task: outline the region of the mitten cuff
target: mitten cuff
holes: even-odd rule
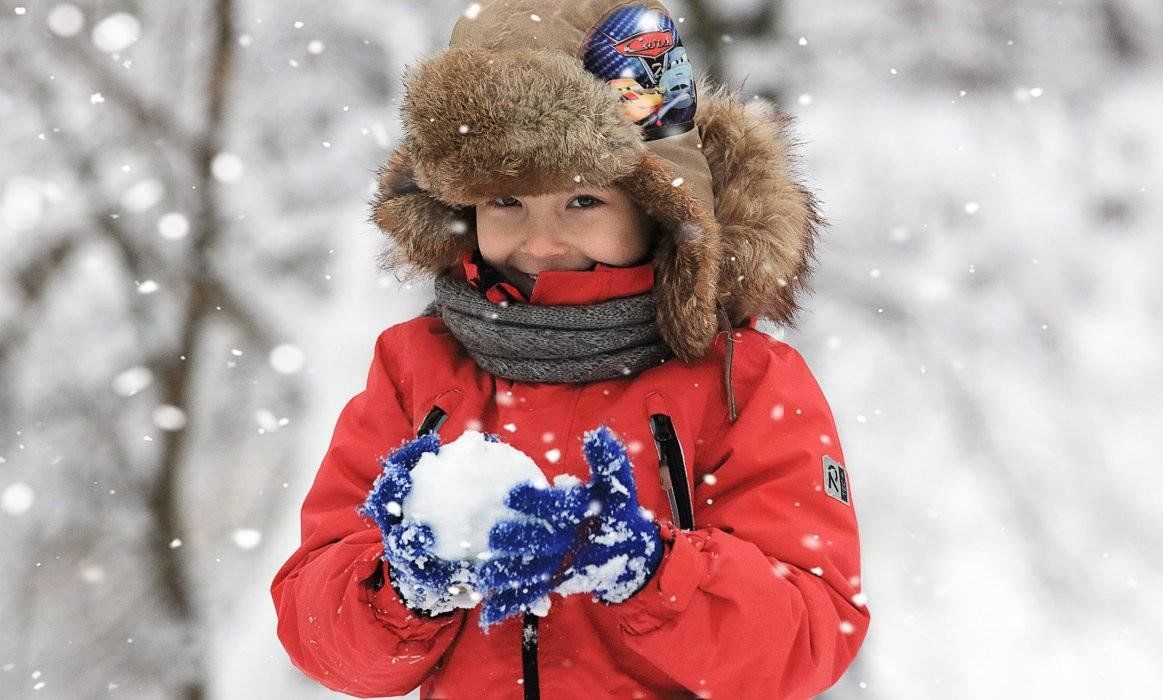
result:
[[[409,609],[391,578],[391,568],[380,557],[383,547],[377,547],[366,556],[355,562],[352,572],[353,579],[360,584],[363,591],[361,599],[370,609],[376,620],[391,630],[404,641],[427,642],[440,630],[455,620],[456,610],[434,615],[424,611]],[[374,586],[378,582],[383,582],[379,587]]]
[[[699,587],[710,573],[702,551],[708,539],[707,535],[698,531],[679,531],[671,522],[660,522],[660,533],[664,546],[663,558],[659,568],[643,588],[614,609],[618,612],[621,628],[628,633],[641,634],[654,630],[686,609]]]

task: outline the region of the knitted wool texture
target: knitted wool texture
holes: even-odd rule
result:
[[[424,316],[439,316],[480,368],[498,377],[525,382],[582,383],[635,375],[668,359],[674,354],[662,340],[655,320],[657,311],[653,291],[586,305],[546,305],[509,302],[499,305],[488,300],[480,290],[444,272],[435,278],[435,301],[425,309]]]

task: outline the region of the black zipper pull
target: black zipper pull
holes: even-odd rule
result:
[[[436,431],[440,428],[447,418],[446,412],[438,406],[433,406],[425,417],[417,431],[417,436],[428,434]]]
[[[650,425],[658,453],[662,486],[667,496],[672,514],[681,529],[690,530],[694,528],[693,509],[681,443],[676,434],[670,417],[662,412],[650,415]]]

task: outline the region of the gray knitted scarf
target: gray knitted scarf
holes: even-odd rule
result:
[[[585,305],[545,305],[511,302],[496,304],[487,299],[482,290],[445,272],[435,278],[435,301],[426,308],[422,315],[441,317],[447,327],[482,369],[498,377],[528,382],[581,383],[634,375],[666,360],[673,353],[661,339],[655,320],[656,306],[652,292]]]

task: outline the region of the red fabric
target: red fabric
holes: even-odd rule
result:
[[[869,609],[852,601],[860,589],[859,535],[850,485],[847,505],[824,492],[823,456],[845,463],[831,411],[803,357],[791,347],[749,327],[735,330],[734,386],[739,416],[728,423],[722,379],[725,333],[720,333],[706,357],[688,365],[674,359],[634,376],[582,385],[513,382],[482,372],[437,317],[419,317],[384,330],[376,343],[365,389],[346,404],[302,510],[302,541],[271,584],[280,638],[294,664],[325,687],[361,697],[404,695],[420,685],[422,697],[522,697],[521,620],[496,625],[486,637],[476,624],[479,608],[430,619],[406,609],[387,582],[378,591],[363,583],[382,566],[379,530],[355,513],[381,469],[377,459],[414,436],[430,409],[438,405],[448,415],[438,432],[446,444],[469,428],[497,434],[532,457],[550,480],[561,473],[589,478],[580,447],[581,433],[605,422],[630,450],[641,501],[663,526],[666,556],[646,587],[622,604],[606,605],[585,595],[553,596],[551,611],[540,623],[539,672],[543,698],[631,697],[808,698],[832,686],[856,656],[870,624]],[[648,417],[659,411],[669,414],[682,445],[694,506],[696,530],[678,531],[659,479],[659,464]],[[541,300],[567,293],[566,275],[545,274],[533,296]],[[626,272],[585,287],[608,294],[629,289],[639,273]]]
[[[547,305],[577,305],[593,303],[600,300],[640,294],[652,290],[654,282],[653,262],[630,267],[618,267],[597,263],[590,271],[547,270],[540,273],[528,298],[516,287],[480,258],[479,253],[464,253],[459,265],[454,267],[452,274],[480,289],[484,285],[486,298],[495,303],[506,301]]]

